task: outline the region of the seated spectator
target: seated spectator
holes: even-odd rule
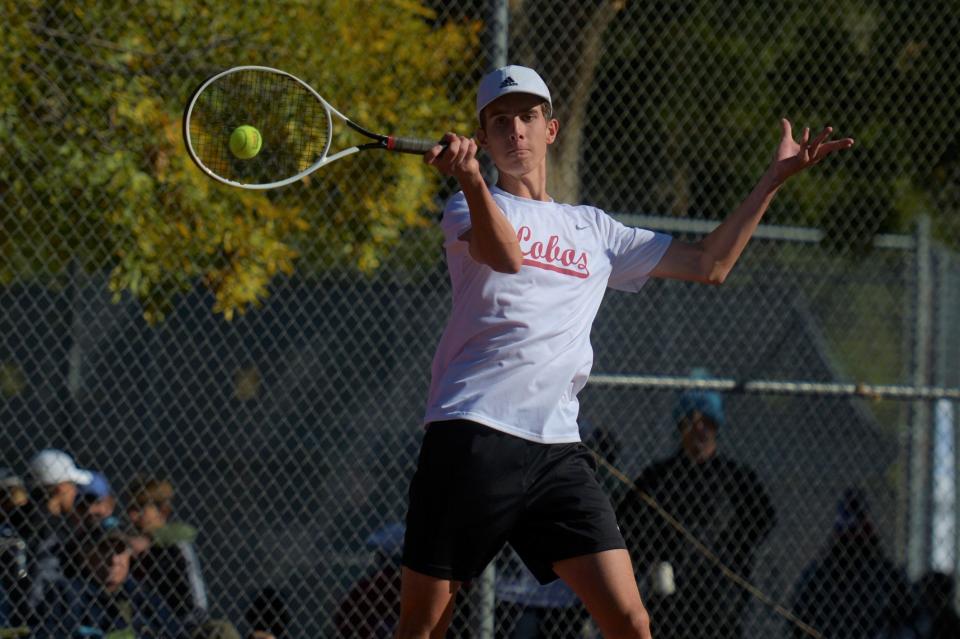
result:
[[[917,583],[918,597],[917,616],[921,632],[920,636],[924,639],[955,639],[960,636],[960,618],[953,606],[956,588],[953,577],[949,574],[936,571],[930,571],[922,576]]]
[[[26,506],[19,531],[27,546],[30,584],[27,602],[32,614],[44,614],[43,606],[49,590],[65,577],[64,570],[69,559],[65,550],[75,535],[75,527],[67,518],[73,511],[79,486],[87,485],[93,479],[90,471],[77,467],[72,457],[63,451],[55,449],[44,449],[37,453],[29,462],[30,492],[30,501]]]
[[[334,621],[337,628],[337,636],[343,639],[368,639],[387,638],[393,636],[399,617],[400,585],[401,572],[400,559],[405,528],[403,524],[395,523],[380,529],[372,534],[366,541],[367,547],[374,552],[373,569],[356,582],[339,605]]]
[[[77,576],[59,583],[47,599],[47,614],[40,619],[34,633],[37,639],[72,637],[101,637],[105,639],[152,637],[167,639],[188,639],[185,630],[165,602],[130,576],[130,552],[125,537],[117,531],[90,533],[78,548],[76,563],[79,569]]]
[[[914,585],[913,596],[902,595],[900,605],[895,607],[889,607],[884,630],[875,639],[955,639],[960,636],[960,617],[954,609],[955,585],[953,578],[950,574],[937,571],[928,571]]]
[[[360,577],[341,601],[333,619],[340,639],[376,639],[393,637],[399,618],[401,575],[401,557],[405,528],[404,524],[394,523],[377,530],[367,538],[366,545],[373,553],[373,565],[367,573]],[[471,584],[465,583],[457,596],[457,606],[449,628],[448,636],[455,637],[469,636],[468,625],[470,617],[469,593]],[[268,635],[250,639],[270,639]],[[275,639],[283,639],[283,635],[277,635]]]
[[[128,488],[127,515],[135,530],[141,550],[136,554],[133,569],[135,576],[160,595],[189,629],[194,630],[208,620],[207,592],[194,544],[198,531],[188,524],[171,520],[174,490],[170,482],[151,478],[137,478]]]
[[[29,500],[28,493],[22,478],[7,467],[0,467],[0,525],[8,525],[18,530],[23,525],[23,519],[26,514],[26,507]]]
[[[228,621],[219,619],[215,620],[211,619],[204,623],[195,630],[191,635],[191,639],[241,639],[240,633],[233,624]]]
[[[288,639],[287,629],[291,620],[291,615],[281,595],[274,588],[266,587],[259,592],[245,614],[245,618],[251,629],[249,639]]]
[[[885,626],[899,625],[902,610],[908,607],[907,594],[909,590],[904,575],[886,555],[876,532],[865,495],[859,488],[846,489],[839,499],[832,531],[822,556],[810,563],[797,583],[793,611],[800,619],[814,627],[826,637],[843,637],[847,639],[875,639]],[[801,629],[794,627],[791,635],[798,639],[803,636]]]
[[[115,515],[117,502],[107,478],[104,474],[98,471],[91,471],[92,478],[89,484],[78,486],[78,493],[74,510],[77,521],[84,530],[109,530],[115,528],[119,525],[119,520]]]
[[[91,481],[87,484],[79,484],[73,510],[68,519],[72,523],[71,538],[65,542],[64,556],[69,559],[63,570],[67,578],[77,578],[80,573],[80,568],[73,559],[82,556],[81,547],[89,537],[116,528],[120,522],[113,514],[117,502],[112,494],[108,480],[103,473],[91,470]]]
[[[23,526],[23,519],[28,499],[23,480],[8,468],[0,468],[0,637],[4,632],[13,635],[18,628],[21,633],[29,634],[27,597],[29,583],[28,578],[26,545],[19,531]]]
[[[508,548],[497,565],[496,598],[497,639],[576,639],[583,636],[585,623],[588,618],[586,609],[572,590],[561,579],[542,586],[512,549]]]

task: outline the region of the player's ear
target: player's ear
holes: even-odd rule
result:
[[[559,131],[559,122],[556,118],[552,118],[547,121],[547,143],[552,144],[555,140]]]
[[[487,145],[487,135],[485,129],[481,124],[476,131],[475,135],[475,139],[479,147],[486,149]]]

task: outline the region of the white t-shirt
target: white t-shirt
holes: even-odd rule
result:
[[[491,186],[492,197],[516,230],[524,260],[517,274],[499,273],[471,258],[468,243],[459,238],[472,226],[464,193],[454,194],[447,202],[441,223],[452,289],[452,312],[433,359],[431,384],[424,423],[464,418],[528,440],[544,443],[580,442],[577,420],[579,406],[577,396],[589,377],[593,356],[589,333],[607,287],[633,292],[641,288],[670,245],[671,236],[622,225],[597,208],[538,201],[515,196]]]

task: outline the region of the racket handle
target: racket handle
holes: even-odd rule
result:
[[[446,147],[446,141],[434,141],[421,138],[400,137],[388,136],[386,149],[398,152],[416,154],[424,154],[438,144]]]

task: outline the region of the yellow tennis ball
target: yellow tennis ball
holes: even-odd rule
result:
[[[230,136],[229,143],[229,147],[231,151],[237,158],[244,159],[250,159],[256,156],[261,149],[262,143],[262,137],[259,131],[254,127],[250,125],[241,125],[234,130]]]

